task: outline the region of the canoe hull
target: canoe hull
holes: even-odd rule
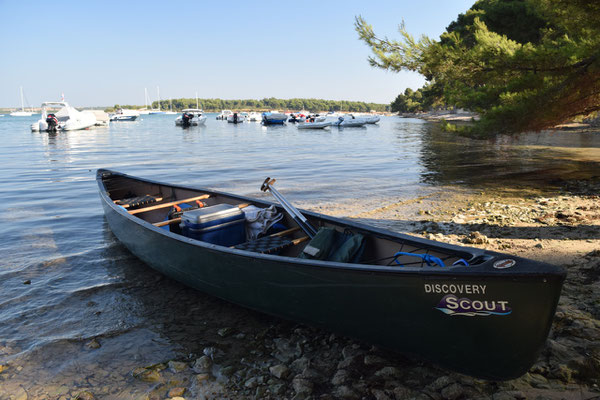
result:
[[[136,256],[158,271],[193,288],[258,311],[324,328],[396,351],[416,355],[451,369],[481,378],[504,380],[520,376],[534,363],[547,337],[560,293],[564,276],[514,276],[495,273],[454,276],[447,271],[433,272],[424,270],[404,273],[390,273],[390,268],[365,269],[346,264],[316,265],[307,260],[257,254],[203,243],[171,233],[129,215],[125,210],[115,206],[106,195],[101,194],[106,218],[115,236]]]

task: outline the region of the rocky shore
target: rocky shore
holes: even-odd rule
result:
[[[569,271],[548,341],[536,364],[521,378],[505,382],[483,381],[445,370],[424,361],[389,352],[348,338],[288,321],[284,321],[230,306],[232,312],[247,316],[253,323],[236,323],[235,319],[206,322],[204,337],[188,347],[198,351],[174,357],[166,357],[156,364],[109,370],[94,368],[81,374],[76,384],[66,379],[54,385],[28,386],[19,379],[20,367],[16,364],[0,365],[0,399],[20,400],[33,399],[207,399],[412,399],[435,400],[482,399],[508,400],[517,399],[600,399],[600,188],[598,182],[580,181],[569,184],[562,192],[551,196],[461,191],[455,188],[442,189],[421,198],[383,205],[373,208],[357,207],[351,216],[347,207],[321,205],[319,211],[355,218],[368,223],[441,241],[485,248],[562,265]],[[99,351],[109,339],[100,337],[81,341],[81,352]],[[10,348],[0,346],[0,354],[10,352]]]

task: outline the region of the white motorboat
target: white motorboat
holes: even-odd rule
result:
[[[175,119],[175,126],[193,126],[204,125],[206,121],[207,117],[202,114],[204,114],[202,109],[182,109],[182,114]]]
[[[333,125],[341,127],[361,127],[367,124],[367,120],[364,118],[357,118],[351,115],[346,115],[344,116],[340,116],[337,121],[335,121],[330,125]]]
[[[15,111],[10,113],[10,116],[31,116],[33,115],[33,111],[26,111],[24,107],[24,100],[23,89],[21,85],[20,89],[21,103],[21,110],[19,111]]]
[[[235,123],[233,124],[241,123],[245,122],[245,115],[242,115],[245,113],[241,113],[235,112],[234,113],[228,116],[227,118],[227,122],[230,123]]]
[[[260,122],[262,121],[262,117],[261,113],[256,112],[252,112],[248,114],[247,121],[254,122]]]
[[[96,121],[95,126],[108,126],[110,119],[109,114],[108,114],[102,110],[84,110],[93,113],[96,118]]]
[[[134,121],[138,118],[140,114],[139,111],[135,110],[125,109],[120,108],[115,111],[115,113],[110,114],[110,121]]]
[[[215,118],[218,120],[227,120],[227,118],[228,116],[233,114],[234,113],[230,110],[222,110],[220,114]]]
[[[41,119],[37,122],[31,125],[31,131],[60,130],[67,131],[85,129],[95,125],[97,120],[93,112],[87,111],[79,111],[64,101],[58,102],[46,102],[42,103],[42,112]],[[48,110],[60,108],[56,113],[50,113]]]
[[[301,122],[297,124],[298,129],[323,129],[327,128],[331,126],[331,122],[324,121],[314,122],[308,122],[308,119],[307,122]]]

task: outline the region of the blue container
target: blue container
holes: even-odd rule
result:
[[[183,235],[198,240],[223,246],[233,246],[245,242],[245,220],[244,213],[236,206],[225,204],[220,204],[189,211],[183,213],[181,226]]]

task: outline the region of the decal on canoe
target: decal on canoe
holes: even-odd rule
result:
[[[466,297],[460,298],[452,294],[444,296],[435,308],[446,314],[454,316],[483,316],[496,315],[505,316],[511,314],[512,310],[508,305],[508,301],[496,300],[472,300]]]
[[[424,289],[425,293],[450,294],[486,294],[486,285],[468,284],[452,284],[440,283],[438,284],[424,284]]]
[[[516,263],[516,261],[512,259],[504,259],[502,260],[496,261],[493,265],[494,268],[499,269],[504,269],[509,268],[515,265]]]

